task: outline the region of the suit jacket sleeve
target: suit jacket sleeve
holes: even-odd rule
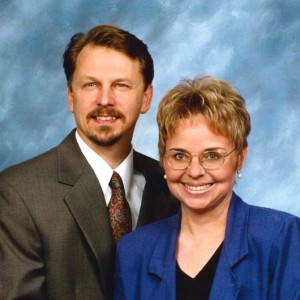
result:
[[[40,245],[39,236],[34,223],[22,199],[10,184],[0,177],[0,266],[0,299],[13,299],[18,298],[43,299],[42,292],[44,280],[43,262]]]

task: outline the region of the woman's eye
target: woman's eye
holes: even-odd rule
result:
[[[208,160],[217,160],[221,158],[222,156],[220,153],[216,152],[209,152],[204,154],[204,158]]]
[[[188,160],[189,158],[189,156],[185,153],[178,153],[174,154],[174,159],[177,160]]]

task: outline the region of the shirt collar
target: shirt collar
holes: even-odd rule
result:
[[[105,192],[109,184],[113,171],[115,171],[121,176],[123,183],[125,191],[126,197],[129,192],[130,186],[132,181],[133,169],[133,147],[127,157],[123,160],[121,164],[114,170],[108,165],[106,161],[87,145],[79,135],[76,130],[76,139],[81,150],[83,154],[91,166],[95,173],[100,183],[103,192]]]

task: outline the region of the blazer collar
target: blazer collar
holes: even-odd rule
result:
[[[216,272],[211,292],[210,299],[238,299],[239,290],[241,286],[233,272],[234,267],[248,254],[247,228],[249,213],[249,207],[237,195],[233,193],[228,215],[224,245]],[[181,218],[181,209],[177,214],[166,221],[159,237],[149,264],[148,272],[160,278],[159,284],[156,286],[152,296],[159,295],[161,289],[169,289],[168,294],[174,296],[176,283],[175,258],[176,244]]]
[[[249,208],[234,192],[233,194],[228,214],[225,238],[223,248],[219,261],[210,295],[210,299],[238,299],[238,297],[241,285],[240,283],[234,274],[233,269],[248,253],[248,242],[247,238],[248,232],[248,228]]]
[[[166,271],[167,271],[171,264],[175,262],[175,256],[176,246],[181,217],[181,210],[179,210],[177,214],[169,218],[164,224],[164,228],[162,228],[161,232],[158,238],[158,241],[154,249],[149,265],[149,272],[154,274],[162,278],[166,275]]]
[[[240,260],[248,254],[248,242],[247,238],[248,230],[249,208],[247,204],[243,202],[241,198],[239,197],[233,192],[228,214],[228,218],[226,228],[224,248],[229,265],[232,267],[237,264]]]
[[[157,279],[157,285],[154,286],[150,299],[176,299],[176,268],[175,259],[176,243],[178,234],[178,230],[180,225],[181,211],[178,212],[178,213],[163,223],[163,228],[161,228],[161,233],[159,237],[149,264],[148,271],[150,276],[155,276]]]
[[[232,268],[242,259],[248,254],[247,228],[249,215],[249,208],[234,192],[229,209],[224,243],[222,252],[228,266]],[[166,221],[166,225],[160,234],[159,241],[156,246],[150,264],[149,271],[154,273],[159,276],[162,276],[162,270],[166,268],[174,259],[177,239],[181,218],[181,209],[177,214]]]

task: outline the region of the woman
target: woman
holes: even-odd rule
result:
[[[167,93],[160,104],[157,118],[159,129],[159,150],[161,162],[164,168],[168,185],[172,193],[181,203],[181,210],[175,216],[139,229],[124,237],[118,245],[117,252],[115,299],[153,299],[158,300],[187,299],[252,299],[300,299],[300,219],[287,213],[248,205],[233,192],[233,186],[245,162],[247,151],[247,137],[250,131],[250,118],[243,99],[229,83],[209,76],[183,81]]]

